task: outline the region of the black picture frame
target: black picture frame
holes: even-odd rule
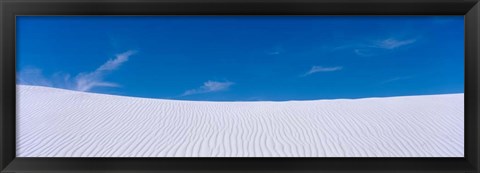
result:
[[[201,1],[189,0],[55,0],[0,0],[0,39],[0,66],[0,167],[1,172],[134,172],[314,172],[451,172],[473,173],[480,171],[479,116],[479,103],[480,13],[480,4],[478,0],[207,0]],[[15,73],[15,18],[19,15],[465,15],[465,158],[459,158],[16,158],[15,153],[16,149],[15,122],[16,100]]]

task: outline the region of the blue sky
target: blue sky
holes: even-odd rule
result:
[[[124,17],[112,16],[69,17],[63,16],[17,16],[17,83],[21,84],[46,86],[91,92],[140,97],[191,100],[233,101],[282,100],[300,100],[377,97],[456,93],[464,93],[464,16],[162,16]]]

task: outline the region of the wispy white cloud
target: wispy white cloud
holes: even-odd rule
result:
[[[122,64],[127,61],[128,61],[129,57],[135,53],[135,51],[129,51],[116,55],[116,59],[111,59],[96,69],[95,71],[87,73],[82,73],[76,76],[75,80],[76,86],[76,90],[83,91],[88,91],[95,87],[117,87],[120,85],[113,83],[104,81],[103,79],[104,77],[107,73],[116,69]]]
[[[404,80],[412,78],[412,76],[399,76],[401,77],[396,77],[385,80],[379,83],[384,84],[394,82],[401,80]]]
[[[42,70],[37,68],[31,67],[27,67],[18,73],[16,79],[17,77],[17,83],[27,85],[31,85],[46,86],[50,87],[53,86],[53,82],[49,80],[43,75]]]
[[[376,47],[386,49],[390,49],[388,50],[394,49],[411,44],[416,42],[418,40],[414,39],[411,39],[401,40],[393,38],[387,38],[389,39],[380,40],[375,42],[374,45]]]
[[[339,46],[334,47],[330,50],[335,51],[346,50],[350,49],[351,50],[356,54],[363,57],[368,57],[373,56],[395,50],[405,46],[414,44],[418,41],[418,37],[416,38],[410,38],[402,39],[395,37],[387,37],[389,38],[379,39],[375,40],[369,39],[354,41],[347,41],[347,43]]]
[[[70,74],[58,72],[49,77],[45,77],[42,73],[42,70],[37,68],[26,68],[21,71],[17,74],[17,82],[20,84],[45,86],[62,88],[75,90],[82,91],[89,91],[96,87],[118,87],[119,85],[115,83],[104,81],[104,77],[110,72],[120,67],[120,65],[128,61],[129,57],[133,55],[136,51],[129,51],[119,54],[113,59],[109,60],[100,66],[95,70],[91,72],[84,72],[77,75],[72,79]]]
[[[379,54],[384,53],[387,51],[392,51],[405,46],[410,45],[416,42],[418,40],[413,38],[409,39],[405,39],[387,38],[388,39],[384,39],[372,41],[364,44],[358,44],[354,49],[354,53],[360,56],[367,57],[374,56]]]
[[[272,52],[267,52],[267,54],[272,55],[278,55],[282,52],[278,51],[270,51]]]
[[[182,96],[186,96],[190,95],[206,93],[222,91],[228,90],[228,89],[235,83],[226,81],[228,82],[210,81],[204,82],[204,84],[202,86],[196,89],[193,89],[185,91],[182,95]]]
[[[374,56],[375,54],[375,52],[370,49],[365,49],[357,48],[359,49],[354,49],[354,53],[360,56],[367,57]]]
[[[313,66],[311,69],[302,75],[303,76],[311,75],[312,74],[322,72],[330,72],[342,70],[343,68],[342,66],[328,67],[317,66]]]
[[[270,55],[278,55],[283,53],[284,51],[284,49],[282,45],[278,45],[280,46],[277,46],[273,48],[272,49],[267,51],[267,54]]]

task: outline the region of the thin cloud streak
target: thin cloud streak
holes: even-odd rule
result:
[[[339,46],[334,47],[330,50],[335,51],[336,51],[348,49],[352,50],[356,55],[364,57],[368,57],[373,56],[386,51],[392,51],[398,49],[402,47],[416,43],[418,40],[418,38],[402,39],[395,38],[393,37],[389,37],[391,38],[387,38],[378,40],[371,40],[355,41]]]
[[[231,82],[222,82],[214,81],[208,80],[210,81],[204,82],[204,84],[202,86],[196,89],[193,89],[185,91],[181,96],[186,96],[198,94],[214,92],[224,91],[229,89],[235,83]]]
[[[283,46],[279,45],[281,46],[277,46],[272,49],[268,51],[267,52],[268,55],[279,55],[283,53],[284,51]]]
[[[381,52],[384,51],[392,51],[401,47],[403,47],[414,43],[418,40],[416,39],[411,39],[401,40],[393,38],[390,38],[386,39],[374,41],[372,43],[360,46],[358,46],[355,50],[354,48],[354,53],[360,56],[364,57],[368,57],[376,55]]]
[[[387,49],[391,50],[394,49],[411,44],[415,43],[418,40],[414,39],[400,40],[392,38],[388,38],[390,39],[380,40],[382,41],[377,41],[375,45],[379,48]]]
[[[136,51],[129,51],[116,55],[116,57],[107,61],[92,72],[87,72],[81,73],[77,75],[72,79],[70,74],[58,72],[47,78],[42,74],[42,70],[37,68],[27,68],[18,73],[17,77],[17,81],[19,84],[44,86],[62,88],[75,90],[82,91],[89,91],[96,87],[119,87],[120,85],[110,82],[104,81],[104,77],[109,73],[117,69],[124,63],[128,61],[129,57],[136,53]]]
[[[307,76],[315,73],[324,72],[330,72],[342,70],[343,68],[342,66],[330,67],[314,66],[309,70],[309,71],[302,75],[303,76]]]
[[[403,76],[399,77],[395,77],[381,82],[381,84],[383,84],[395,82],[400,80],[404,80],[412,78],[411,76]]]
[[[83,91],[88,91],[95,87],[118,87],[119,85],[114,83],[103,81],[104,76],[109,72],[114,70],[116,69],[122,64],[127,61],[131,55],[135,54],[135,51],[128,51],[117,55],[115,59],[111,59],[109,60],[94,71],[93,72],[85,73],[78,74],[75,80],[76,86],[76,90]]]
[[[25,85],[32,85],[45,86],[49,87],[53,86],[53,82],[52,82],[46,78],[43,74],[41,69],[30,67],[24,69],[17,74],[17,83]]]

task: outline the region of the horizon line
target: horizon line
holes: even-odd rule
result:
[[[54,89],[59,90],[63,90],[73,92],[83,93],[90,94],[101,95],[117,97],[121,97],[139,99],[165,100],[173,101],[177,101],[200,102],[291,102],[314,101],[318,101],[341,100],[351,100],[374,99],[388,98],[409,97],[416,97],[427,96],[450,95],[455,95],[464,94],[464,92],[454,93],[429,94],[411,95],[384,96],[363,97],[359,98],[343,98],[321,99],[298,100],[240,100],[224,100],[226,101],[218,100],[191,100],[173,99],[163,98],[143,97],[123,95],[119,95],[102,93],[83,91],[80,91],[76,90],[61,88],[46,86],[35,85],[21,84],[16,84],[16,89],[23,86],[30,87],[36,87]]]

